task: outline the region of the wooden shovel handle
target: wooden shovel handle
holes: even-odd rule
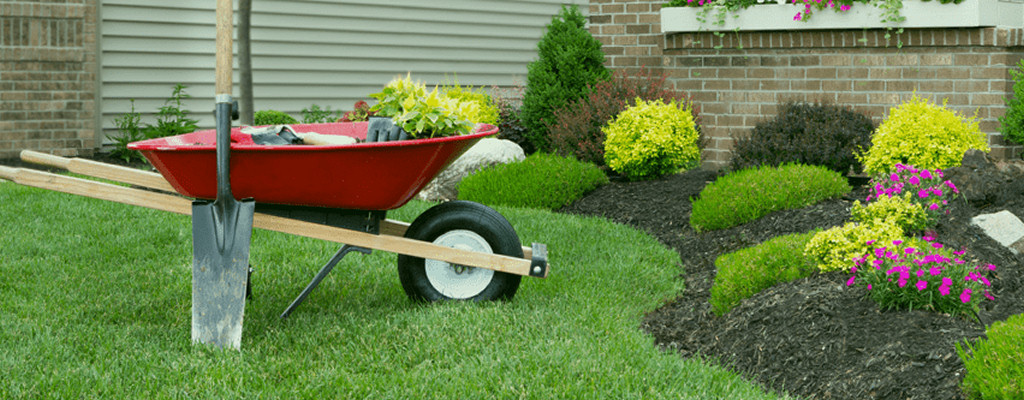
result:
[[[217,0],[216,17],[216,78],[215,95],[232,95],[233,52],[233,42],[232,38],[233,30],[233,17],[232,0]]]

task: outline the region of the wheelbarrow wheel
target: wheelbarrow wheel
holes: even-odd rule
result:
[[[485,253],[495,253],[515,257],[524,257],[521,243],[510,223],[498,212],[482,204],[465,201],[451,201],[432,207],[415,219],[406,232],[405,237],[434,243],[443,246]],[[403,287],[408,296],[415,301],[466,300],[482,301],[511,299],[517,291],[521,276],[480,268],[462,266],[434,260],[398,255],[398,272]]]

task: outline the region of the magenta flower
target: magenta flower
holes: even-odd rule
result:
[[[927,281],[923,280],[921,280],[916,283],[916,287],[918,291],[923,291],[927,286]]]
[[[893,182],[899,182],[900,178],[898,174],[896,173],[892,173],[890,176],[890,180]]]
[[[971,298],[971,296],[970,296],[972,292],[970,288],[965,288],[961,294],[960,293],[960,298],[961,302],[965,304],[970,302]]]
[[[801,13],[799,12],[793,17],[794,21],[798,21],[801,20]]]
[[[841,11],[847,11],[852,7],[849,5],[841,5],[840,8]]]
[[[907,282],[907,280],[905,279],[898,279],[897,284],[898,282],[898,287],[902,288],[906,286]]]
[[[927,179],[931,179],[932,177],[931,173],[929,170],[925,169],[923,169],[920,174],[921,177]]]
[[[856,277],[857,276],[851,276],[848,280],[846,284],[848,286],[852,286],[855,281]]]
[[[994,301],[994,298],[988,290],[985,290],[984,293],[985,296],[988,300],[993,301]]]
[[[924,276],[925,275],[925,271],[922,269],[918,269],[916,272],[916,276],[919,277],[919,278]]]
[[[940,293],[941,296],[944,296],[949,295],[949,286],[947,285],[940,285],[940,287],[938,289]]]
[[[867,288],[869,291],[872,290],[872,284],[868,284],[867,287]]]
[[[919,190],[918,193],[918,197],[921,198],[925,198],[929,197],[929,192],[926,190]]]
[[[935,211],[939,209],[939,205],[936,203],[932,203],[928,208],[933,211]]]
[[[940,249],[944,246],[941,243],[937,242],[933,243],[931,243],[932,248]]]
[[[996,269],[996,266],[992,264],[989,264],[986,266],[988,270],[993,271],[997,270]]]
[[[933,276],[936,276],[941,274],[941,269],[938,267],[931,267],[929,271],[929,274]]]
[[[912,185],[919,185],[920,183],[920,179],[915,175],[916,176],[911,176],[908,180],[908,182]]]
[[[953,283],[951,278],[947,277],[943,277],[942,280],[942,285],[945,286],[949,286]]]

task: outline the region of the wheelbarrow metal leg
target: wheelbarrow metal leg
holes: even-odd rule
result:
[[[371,254],[371,250],[366,248],[347,245],[343,245],[341,248],[324,267],[323,266],[314,278],[299,295],[286,309],[280,316],[280,318],[287,318],[294,309],[298,307],[304,300],[319,284],[331,271],[337,263],[351,251],[357,251],[366,254]]]

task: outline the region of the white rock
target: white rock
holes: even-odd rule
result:
[[[1024,223],[1015,214],[1005,210],[997,213],[978,215],[971,220],[972,224],[979,227],[989,236],[996,241],[1010,249],[1012,253],[1017,254],[1022,240],[1024,237]]]
[[[493,138],[484,138],[468,150],[444,170],[418,194],[418,199],[430,201],[444,201],[457,199],[458,195],[457,187],[463,178],[483,168],[497,164],[505,164],[525,159],[525,153],[519,145],[511,141]]]

